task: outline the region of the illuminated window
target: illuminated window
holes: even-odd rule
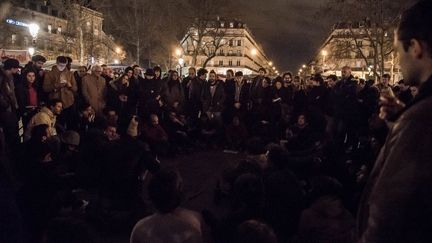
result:
[[[51,33],[52,31],[52,25],[49,24],[48,27],[48,32]]]
[[[14,44],[15,44],[16,40],[16,34],[12,34],[11,37],[11,43]]]
[[[59,26],[57,31],[60,35],[62,31],[62,28],[63,27]]]

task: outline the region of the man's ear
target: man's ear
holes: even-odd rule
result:
[[[412,57],[416,59],[422,59],[425,54],[426,49],[423,44],[419,40],[415,39],[411,39],[410,42],[409,52]]]

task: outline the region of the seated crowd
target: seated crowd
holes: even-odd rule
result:
[[[188,76],[182,79],[177,71],[171,70],[163,77],[161,68],[147,69],[143,75],[140,66],[134,65],[115,75],[108,66],[81,67],[75,72],[70,71],[71,60],[63,56],[58,57],[56,65],[49,71],[43,71],[44,57],[35,55],[31,62],[19,72],[19,65],[15,59],[8,59],[0,71],[2,86],[0,92],[2,138],[2,178],[12,178],[2,183],[4,188],[16,188],[18,197],[11,196],[16,192],[2,189],[1,197],[9,198],[10,215],[0,220],[10,220],[10,227],[20,225],[21,232],[16,230],[16,237],[28,242],[96,242],[96,237],[84,222],[91,222],[104,230],[122,229],[132,231],[130,242],[202,242],[206,236],[216,242],[354,242],[354,217],[364,179],[385,139],[387,131],[384,121],[378,117],[380,95],[393,96],[407,104],[416,96],[416,88],[407,86],[402,79],[394,86],[390,85],[390,75],[386,74],[378,80],[358,80],[352,77],[350,67],[343,67],[341,80],[333,74],[325,78],[318,74],[308,78],[295,76],[288,72],[273,79],[266,75],[266,69],[260,69],[258,76],[252,78],[231,70],[222,75],[203,69],[190,68]],[[158,158],[168,158],[210,149],[242,154],[244,158],[222,174],[215,188],[215,203],[227,208],[227,215],[217,215],[207,209],[199,213],[182,208],[182,180],[178,172],[161,169]],[[143,183],[150,171],[152,175],[148,188],[149,197],[156,210],[150,216],[142,195]],[[23,126],[22,136],[17,125],[20,119]]]

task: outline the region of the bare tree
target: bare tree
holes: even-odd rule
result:
[[[357,56],[364,60],[366,67],[372,66],[371,70],[376,77],[380,76],[385,72],[386,62],[390,63],[392,71],[396,64],[396,60],[393,47],[393,36],[394,30],[398,22],[398,17],[408,1],[398,0],[328,0],[326,4],[321,11],[326,12],[338,12],[333,16],[341,29],[345,29],[345,40],[339,39],[336,45],[343,46],[342,50]]]

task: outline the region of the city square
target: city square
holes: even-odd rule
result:
[[[295,243],[332,243],[431,242],[432,196],[431,164],[432,122],[430,110],[432,106],[432,2],[427,0],[272,0],[265,2],[257,0],[158,0],[1,0],[0,8],[0,242],[44,243],[123,242]]]

